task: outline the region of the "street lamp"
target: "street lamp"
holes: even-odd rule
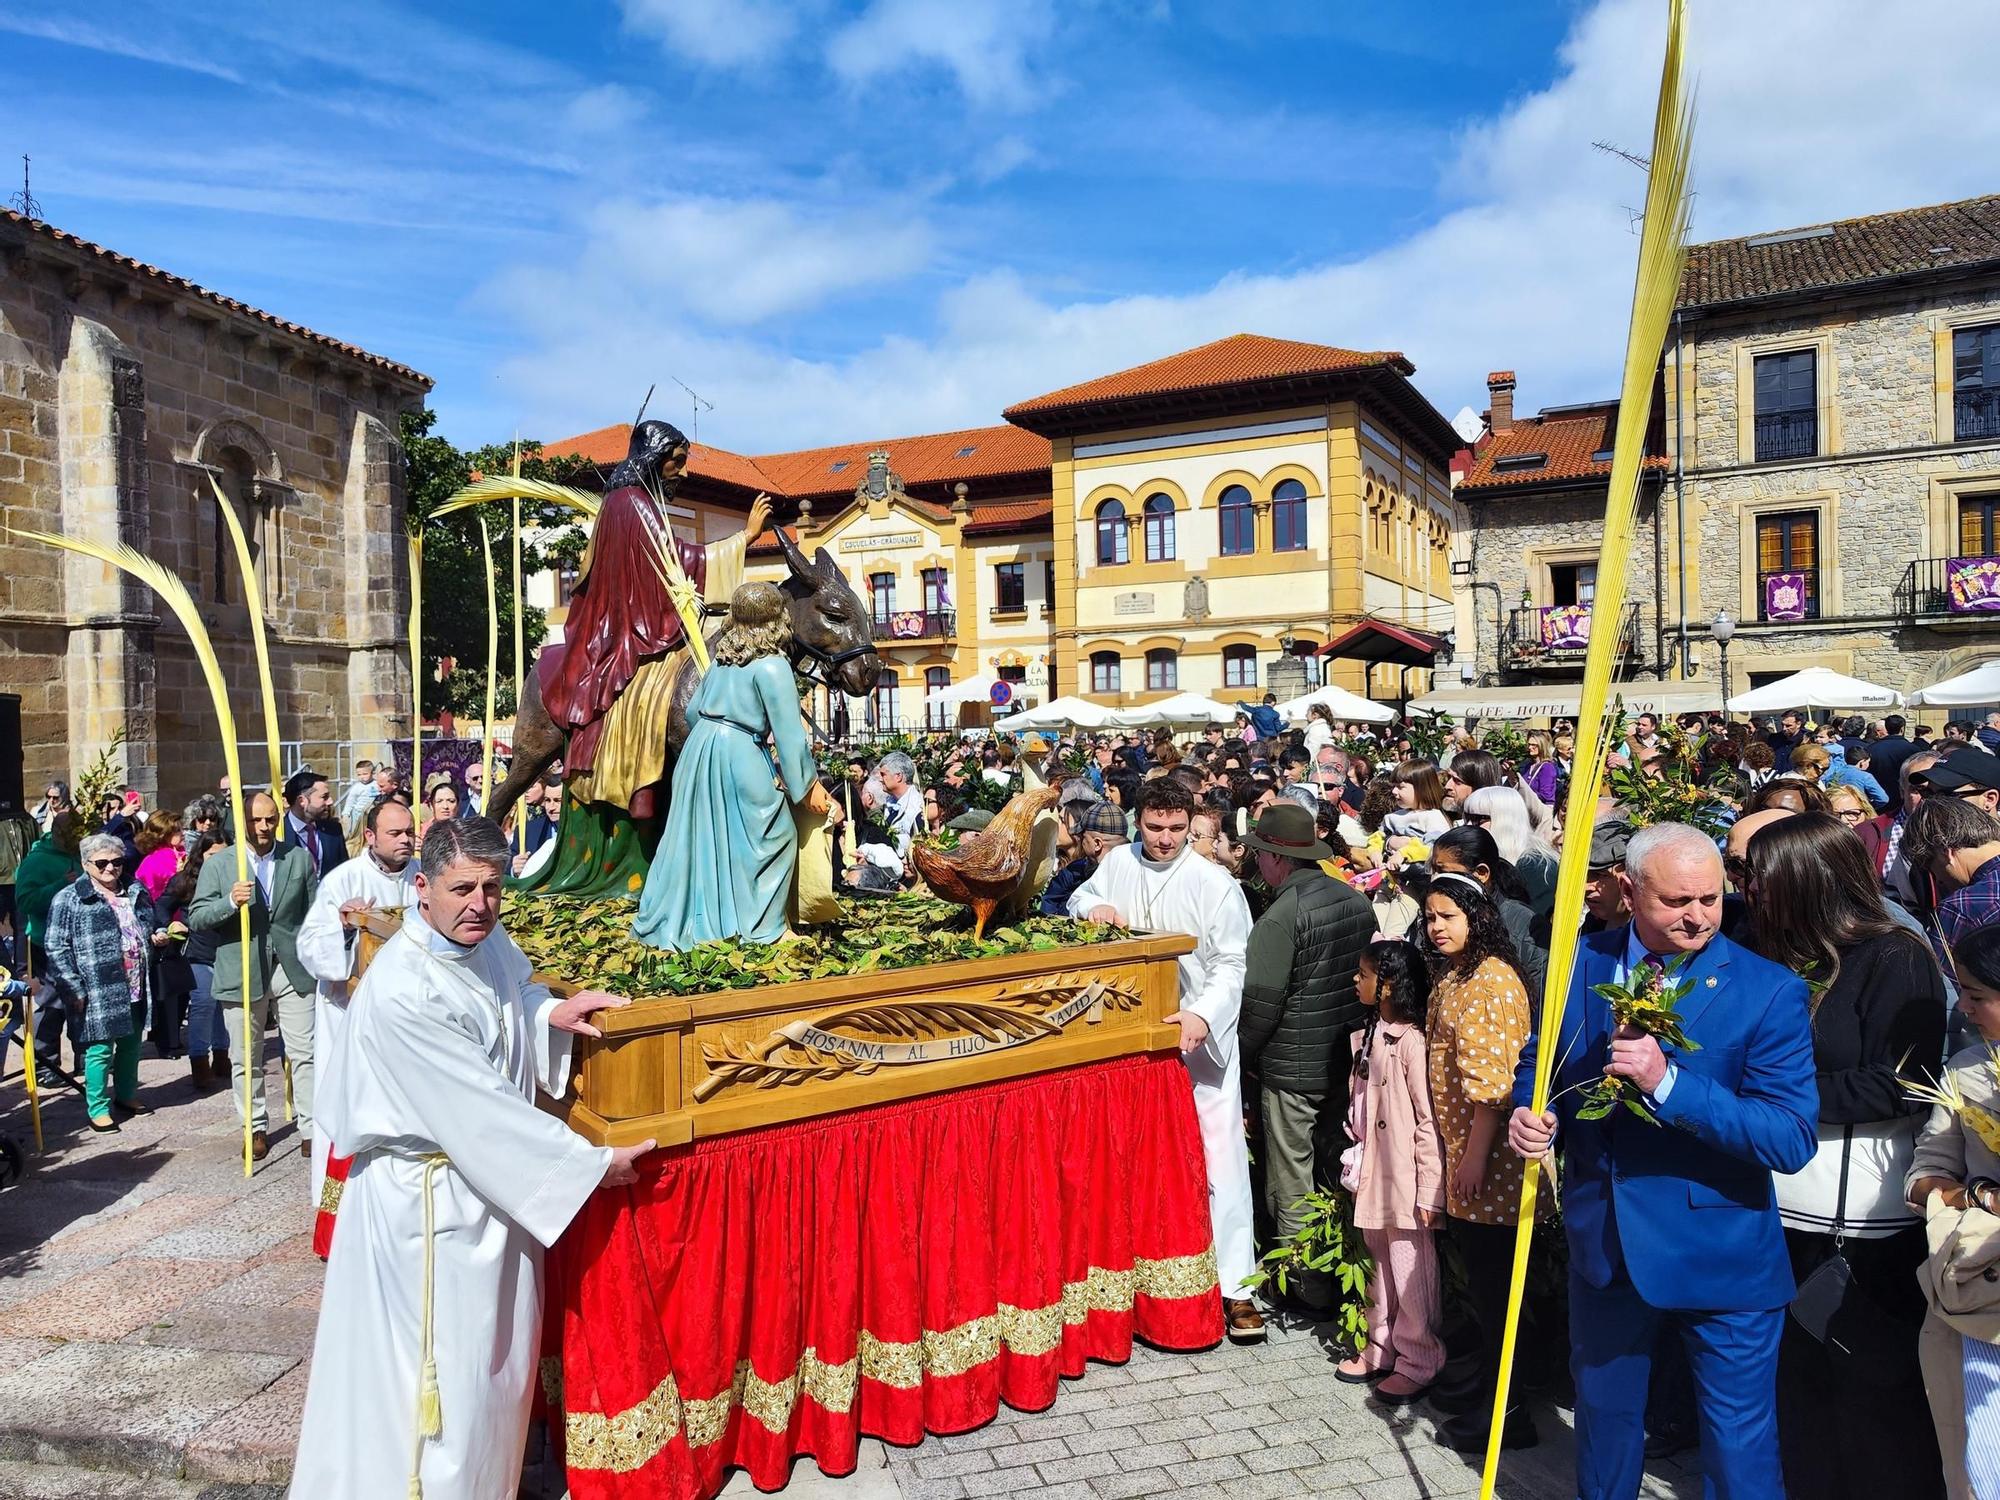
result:
[[[1720,655],[1720,674],[1724,716],[1726,721],[1728,711],[1729,687],[1728,646],[1736,628],[1736,620],[1724,609],[1718,611],[1710,623],[1709,628],[1718,646]]]

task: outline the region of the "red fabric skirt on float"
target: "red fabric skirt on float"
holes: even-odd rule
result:
[[[1125,1361],[1135,1337],[1172,1349],[1208,1348],[1223,1336],[1205,1173],[1189,1081],[1172,1054],[1126,1058],[697,1143],[656,1156],[635,1188],[594,1195],[549,1258],[543,1385],[575,1500],[703,1500],[741,1466],[761,1489],[782,1487],[800,1454],[835,1476],[853,1471],[863,1434],[903,1445],[979,1426],[1007,1404],[1038,1411],[1090,1360]]]

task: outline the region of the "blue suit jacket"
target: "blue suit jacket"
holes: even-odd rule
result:
[[[1798,977],[1718,935],[1680,971],[1694,985],[1679,1005],[1684,1029],[1699,1050],[1671,1053],[1678,1075],[1653,1125],[1620,1108],[1602,1121],[1578,1120],[1581,1093],[1570,1093],[1556,1102],[1564,1167],[1562,1202],[1572,1269],[1601,1288],[1623,1273],[1647,1304],[1664,1309],[1715,1311],[1767,1310],[1786,1305],[1796,1292],[1772,1189],[1772,1173],[1799,1171],[1815,1152],[1818,1099],[1806,987]],[[1603,1074],[1612,1023],[1608,1004],[1591,986],[1613,980],[1627,949],[1628,925],[1582,938],[1561,1025],[1552,1094]],[[1516,1103],[1528,1104],[1540,1037],[1524,1048],[1517,1074]]]

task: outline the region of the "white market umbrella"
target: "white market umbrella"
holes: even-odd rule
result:
[[[1396,716],[1394,707],[1362,697],[1336,684],[1328,683],[1312,692],[1278,705],[1278,712],[1287,723],[1301,723],[1308,719],[1312,706],[1324,704],[1336,722],[1349,721],[1384,723],[1392,721]]]
[[[1085,699],[1065,695],[1039,707],[1004,718],[995,727],[1011,733],[1033,730],[1058,729],[1073,726],[1088,729],[1102,728],[1111,722],[1111,710]]]
[[[1981,706],[2000,702],[2000,660],[1995,660],[1908,695],[1910,705],[1956,706]]]
[[[1111,712],[1108,723],[1120,727],[1135,727],[1228,724],[1234,723],[1237,711],[1197,693],[1182,692],[1157,702]]]
[[[924,708],[954,706],[970,702],[990,703],[990,692],[998,679],[986,673],[978,673],[960,682],[949,684],[928,694],[922,701]]]
[[[1904,702],[1902,693],[1815,666],[1728,699],[1725,706],[1730,712],[1753,713],[1804,707],[1848,708],[1881,708],[1901,706]]]

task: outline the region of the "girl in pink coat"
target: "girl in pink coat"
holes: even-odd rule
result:
[[[1394,1408],[1420,1401],[1443,1366],[1438,1262],[1433,1236],[1444,1210],[1443,1147],[1432,1114],[1424,1030],[1430,989],[1429,971],[1419,948],[1408,940],[1378,938],[1363,951],[1357,977],[1357,998],[1376,1012],[1357,1038],[1347,1129],[1356,1144],[1343,1158],[1343,1184],[1353,1192],[1354,1218],[1372,1258],[1367,1348],[1337,1366],[1338,1379],[1375,1385],[1371,1399]]]

